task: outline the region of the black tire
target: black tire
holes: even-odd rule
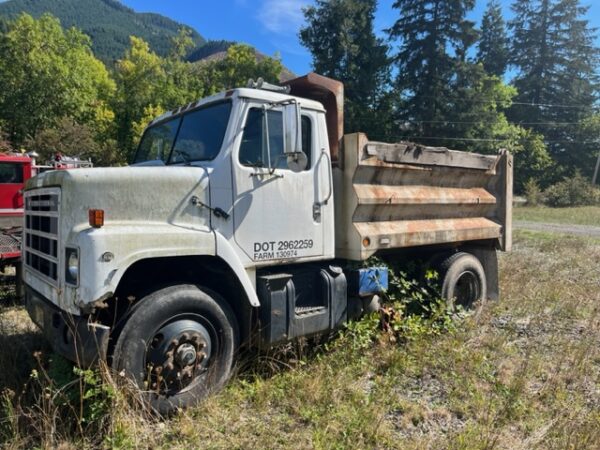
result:
[[[487,296],[487,285],[484,268],[481,263],[474,255],[464,252],[459,252],[448,257],[440,264],[440,272],[442,279],[442,283],[441,292],[442,296],[448,303],[449,308],[453,310],[458,306],[462,306],[462,308],[467,310],[472,308],[477,301],[485,300]]]
[[[209,394],[222,388],[231,375],[238,343],[238,327],[235,317],[227,303],[215,292],[193,285],[177,285],[161,289],[146,296],[133,306],[120,331],[112,355],[112,365],[113,369],[130,377],[141,390],[151,407],[161,415],[169,415],[178,409],[195,405]]]

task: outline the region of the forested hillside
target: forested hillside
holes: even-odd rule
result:
[[[183,27],[189,31],[195,47],[201,47],[205,42],[204,38],[196,31],[159,14],[145,13],[137,13],[116,0],[10,0],[0,4],[0,16],[9,19],[14,19],[24,11],[37,19],[45,13],[50,13],[59,19],[64,27],[76,27],[92,38],[92,47],[95,55],[106,63],[110,63],[122,57],[129,45],[129,39],[131,35],[142,38],[150,44],[151,49],[161,56],[166,56],[170,47],[170,41]]]
[[[56,17],[46,14],[37,19],[26,13],[5,24],[4,30],[0,30],[0,86],[4,87],[0,92],[0,151],[25,149],[38,151],[43,160],[58,152],[92,159],[96,165],[119,165],[130,160],[139,138],[148,122],[165,111],[228,88],[245,85],[248,79],[262,77],[269,82],[277,82],[283,69],[280,60],[260,55],[250,46],[239,44],[231,45],[216,59],[193,64],[185,58],[197,44],[191,31],[184,29],[166,40],[165,58],[156,52],[142,37],[129,37],[121,56],[114,64],[106,65],[94,54],[92,40],[77,28],[65,29]]]

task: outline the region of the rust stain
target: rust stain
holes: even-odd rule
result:
[[[496,203],[496,198],[484,188],[458,188],[423,186],[397,186],[365,185],[357,184],[354,186],[358,199],[358,204],[370,204],[379,205],[383,204],[396,205],[419,204],[451,204],[462,205],[483,204],[492,205]]]
[[[501,226],[486,218],[480,217],[476,218],[423,220],[382,222],[367,222],[354,224],[361,235],[371,237],[372,242],[377,242],[380,237],[390,238],[390,247],[402,247],[431,244],[443,242],[457,242],[469,240],[490,239],[499,238],[501,234]]]

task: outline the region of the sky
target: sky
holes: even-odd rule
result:
[[[313,3],[306,0],[220,0],[216,1],[202,0],[120,0],[125,4],[139,12],[156,12],[193,27],[207,39],[218,40],[224,39],[248,43],[268,55],[279,54],[285,66],[300,76],[311,70],[311,55],[299,42],[298,33],[304,22],[302,8]],[[391,26],[397,17],[397,11],[392,8],[393,0],[380,0],[375,22],[376,33],[383,35],[383,30]],[[588,16],[591,26],[600,28],[600,0],[584,0],[582,4],[591,6]],[[470,15],[472,20],[480,22],[487,0],[477,0],[475,9]],[[510,5],[513,0],[501,0],[506,17],[510,17]]]

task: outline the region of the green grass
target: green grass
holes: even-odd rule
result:
[[[277,352],[249,365],[223,392],[209,399],[203,405],[162,423],[124,406],[117,396],[112,412],[98,428],[102,433],[90,434],[92,429],[68,427],[68,418],[55,418],[42,395],[18,398],[18,393],[11,402],[12,410],[26,414],[20,421],[4,420],[5,446],[9,448],[51,447],[76,448],[113,447],[117,448],[302,449],[384,449],[589,449],[600,448],[600,290],[600,243],[578,238],[517,233],[513,253],[500,255],[502,301],[485,306],[476,313],[459,321],[455,330],[435,336],[414,335],[404,342],[394,342],[383,332],[373,344],[364,348],[362,334],[367,327],[358,327],[316,352],[297,346],[286,355]],[[41,337],[22,327],[27,318],[13,307],[0,319],[0,323],[21,323],[10,330],[13,347],[23,337],[29,350],[39,347]],[[16,372],[0,381],[17,393],[26,383],[33,390],[26,370]],[[0,364],[11,361],[5,344],[0,346]],[[25,369],[33,360],[26,358],[18,363]]]
[[[543,207],[518,207],[514,208],[513,213],[514,220],[551,223],[570,224],[596,226],[600,226],[600,207],[587,207],[555,208]]]

